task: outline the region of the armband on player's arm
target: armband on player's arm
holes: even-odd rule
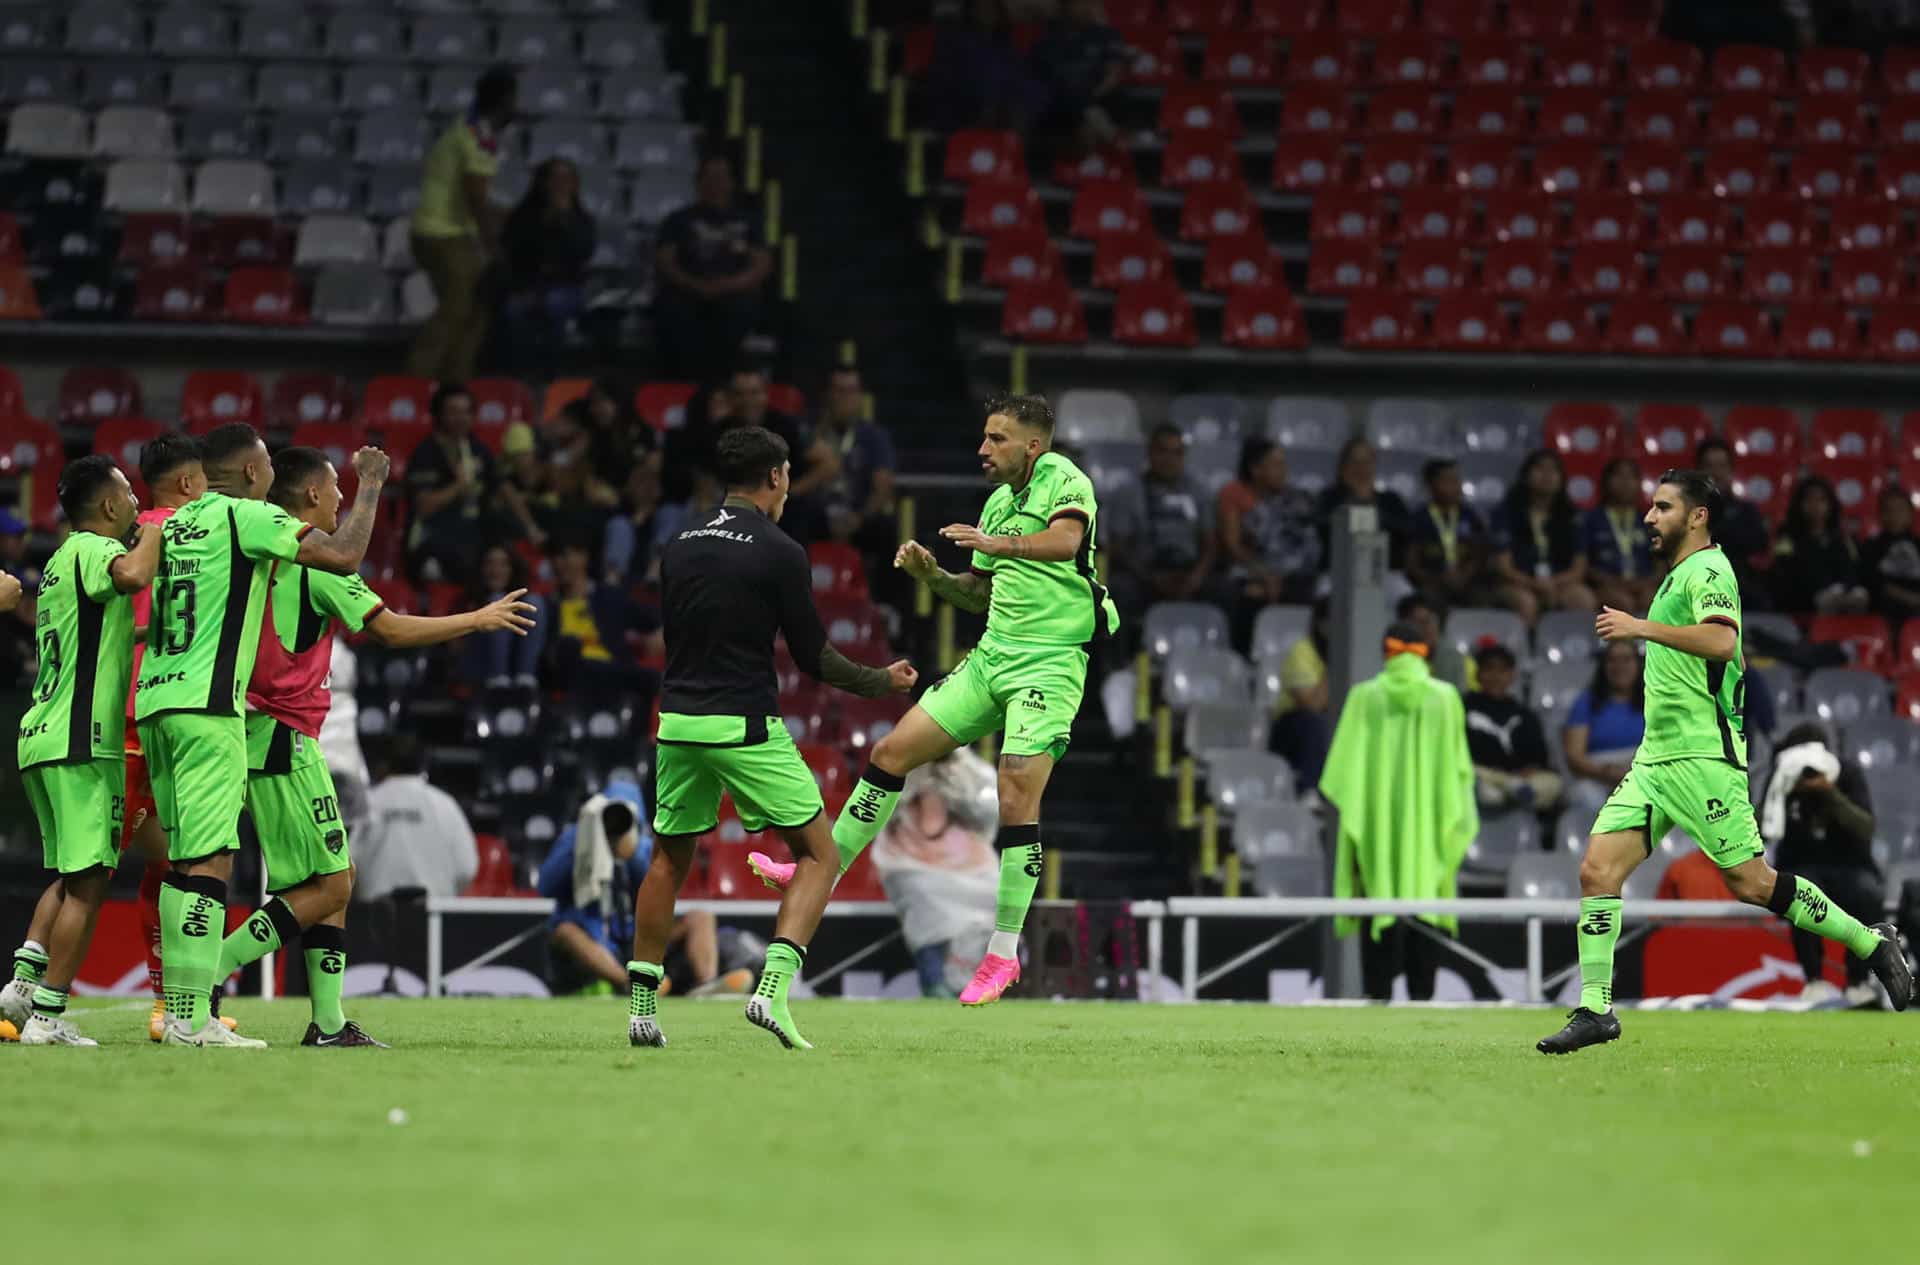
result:
[[[818,678],[830,686],[862,698],[881,698],[893,691],[886,668],[864,666],[850,661],[829,643],[823,647],[820,655]]]

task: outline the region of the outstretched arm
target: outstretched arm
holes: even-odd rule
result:
[[[989,556],[1045,562],[1070,561],[1077,555],[1086,534],[1086,521],[1076,514],[1063,513],[1055,516],[1043,531],[1028,536],[990,536],[968,524],[952,524],[940,531],[943,538]]]
[[[523,637],[534,625],[537,607],[520,600],[527,590],[519,589],[475,610],[439,617],[409,615],[382,608],[366,626],[367,632],[378,643],[389,648],[408,649],[440,644],[477,632],[508,631]]]
[[[311,530],[301,540],[296,562],[342,576],[356,572],[365,558],[381,493],[389,470],[387,455],[375,448],[362,448],[353,455],[353,467],[360,481],[352,509],[333,533]]]
[[[931,592],[960,609],[975,613],[986,612],[990,599],[992,576],[978,572],[952,573],[939,569],[930,552],[916,542],[909,541],[900,546],[896,554],[895,566],[907,572],[910,577],[926,585]]]

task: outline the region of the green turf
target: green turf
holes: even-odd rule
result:
[[[950,1004],[807,1002],[796,1010],[816,1052],[788,1054],[724,1002],[664,1002],[669,1050],[629,1049],[622,1001],[353,1003],[349,1009],[394,1051],[302,1051],[303,1003],[233,1003],[247,1031],[287,1047],[256,1054],[150,1047],[142,1011],[82,1014],[101,1051],[2,1049],[13,1193],[31,1193],[30,1227],[66,1255],[103,1260],[132,1243],[154,1251],[191,1228],[196,1260],[372,1260],[757,1263],[1385,1261],[1818,1262],[1901,1259],[1920,1162],[1920,1023],[1886,1015],[1628,1014],[1622,1043],[1560,1060],[1535,1055],[1530,1043],[1559,1022],[1550,1012],[1003,1004],[975,1013]],[[179,1149],[181,1104],[209,1106],[198,1146]]]

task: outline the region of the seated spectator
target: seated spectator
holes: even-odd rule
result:
[[[1602,480],[1602,503],[1586,512],[1581,522],[1581,549],[1588,558],[1588,575],[1599,603],[1634,614],[1647,610],[1658,584],[1650,548],[1650,537],[1643,520],[1646,511],[1641,493],[1639,468],[1631,458],[1617,458],[1606,465]]]
[[[867,398],[858,368],[838,367],[830,373],[825,401],[813,434],[815,446],[834,459],[831,466],[823,462],[816,498],[823,505],[828,532],[835,539],[853,544],[864,557],[870,584],[876,584],[892,570],[891,561],[899,542],[895,510],[896,457],[892,440],[885,428],[867,418]]]
[[[923,997],[956,997],[992,933],[998,862],[991,843],[997,828],[996,774],[992,766],[967,747],[909,773],[898,810],[875,842],[871,854],[886,891],[901,920],[903,935],[913,955]]]
[[[1114,99],[1123,84],[1131,57],[1127,42],[1105,22],[1101,0],[1066,0],[1063,15],[1032,50],[1031,62],[1047,96],[1041,127],[1048,140],[1063,154],[1079,156],[1112,142],[1118,135],[1110,112]]]
[[[1794,613],[1859,613],[1868,609],[1868,590],[1862,585],[1858,549],[1838,515],[1838,502],[1828,481],[1811,475],[1796,485],[1773,550],[1773,562],[1768,575],[1777,609]]]
[[[760,212],[737,201],[733,166],[728,156],[715,152],[702,158],[696,176],[696,201],[671,213],[660,226],[656,247],[657,293],[653,307],[655,340],[664,377],[706,384],[717,382],[733,362],[758,316],[760,292],[772,268],[772,256],[763,242]]]
[[[1896,484],[1882,490],[1878,508],[1879,532],[1863,546],[1860,556],[1860,571],[1873,611],[1899,623],[1920,612],[1920,537],[1914,533],[1914,511],[1909,492]]]
[[[668,432],[663,450],[667,500],[684,500],[691,491],[695,471],[713,472],[715,443],[722,432],[735,425],[755,425],[771,430],[788,443],[793,476],[787,515],[783,515],[783,529],[794,535],[793,526],[785,520],[797,510],[792,499],[812,494],[838,469],[836,457],[820,438],[810,433],[801,419],[770,408],[768,375],[764,369],[747,361],[735,367],[727,381],[699,395],[689,404],[683,425]]]
[[[358,901],[377,901],[403,890],[419,891],[434,897],[455,897],[469,885],[478,871],[478,853],[472,829],[457,801],[427,781],[419,741],[403,731],[389,738],[379,779],[368,792],[368,831],[363,841],[356,841],[354,896]]]
[[[1317,528],[1313,499],[1303,490],[1291,485],[1284,450],[1266,438],[1252,438],[1243,442],[1236,479],[1223,487],[1217,500],[1220,540],[1229,569],[1228,578],[1235,600],[1235,643],[1247,647],[1255,615],[1262,606],[1278,602],[1305,602],[1312,599],[1324,556],[1323,540]]]
[[[619,493],[599,477],[589,458],[562,448],[551,452],[543,466],[543,484],[541,493],[528,501],[534,520],[547,540],[564,539],[599,542],[608,521],[617,510],[620,502]]]
[[[554,611],[555,684],[579,698],[646,693],[656,680],[635,658],[636,648],[644,658],[657,660],[664,651],[657,612],[635,603],[624,590],[594,582],[591,550],[582,540],[566,540],[554,555],[555,590],[551,605]],[[629,646],[629,633],[636,644]]]
[[[520,599],[534,607],[533,626],[520,636],[504,630],[474,633],[465,638],[459,649],[462,677],[470,683],[493,687],[514,684],[533,689],[538,683],[538,669],[546,646],[551,609],[547,600],[529,591]],[[482,551],[475,583],[467,588],[468,607],[476,608],[498,600],[508,593],[529,586],[523,562],[511,549],[495,544]]]
[[[1629,642],[1610,642],[1597,662],[1590,686],[1577,697],[1568,716],[1563,738],[1568,769],[1575,778],[1598,784],[1610,791],[1624,776],[1643,737],[1645,726],[1645,692],[1640,651]]]
[[[1695,465],[1712,479],[1722,493],[1722,511],[1712,528],[1713,538],[1728,556],[1740,581],[1743,606],[1753,609],[1771,609],[1770,595],[1758,580],[1755,562],[1770,554],[1769,528],[1766,518],[1754,504],[1733,495],[1734,477],[1732,448],[1723,440],[1716,437],[1701,441],[1696,450]]]
[[[1598,604],[1587,582],[1587,557],[1581,552],[1578,513],[1565,490],[1565,474],[1560,458],[1549,450],[1537,450],[1528,457],[1497,513],[1494,529],[1503,546],[1496,560],[1506,583],[1506,601],[1531,627],[1544,610],[1596,610]]]
[[[1394,492],[1376,484],[1376,453],[1372,443],[1356,435],[1345,443],[1339,453],[1335,481],[1319,495],[1317,506],[1322,556],[1331,559],[1331,532],[1333,512],[1346,504],[1371,505],[1376,509],[1379,531],[1387,535],[1389,544],[1389,567],[1396,571],[1404,571],[1413,518],[1402,499]]]
[[[405,484],[410,504],[409,565],[416,581],[468,582],[473,577],[479,554],[485,544],[539,531],[520,490],[501,479],[494,457],[472,433],[475,400],[463,384],[444,384],[436,392],[431,401],[432,431],[408,459]]]
[[[634,894],[644,878],[652,850],[639,786],[618,778],[584,803],[575,821],[563,829],[540,868],[536,889],[556,905],[549,919],[549,984],[555,994],[605,995],[628,988],[627,962],[634,941]],[[752,985],[753,971],[738,960],[744,937],[730,930],[722,933],[712,912],[690,912],[677,918],[669,940],[666,987],[697,995],[726,992],[743,993]],[[722,953],[723,938],[733,952]],[[722,975],[723,955],[729,969]],[[749,951],[761,951],[756,941]]]
[[[1179,428],[1161,423],[1149,437],[1146,469],[1138,483],[1127,486],[1108,510],[1110,578],[1117,605],[1136,617],[1154,602],[1204,600],[1214,566],[1216,546],[1204,491],[1185,473],[1186,445]]]
[[[1464,693],[1469,687],[1467,662],[1458,650],[1441,637],[1441,622],[1435,607],[1416,592],[1402,597],[1395,605],[1395,619],[1416,628],[1430,649],[1428,656],[1429,671],[1435,679],[1444,681]]]
[[[1541,721],[1531,708],[1512,697],[1518,662],[1510,649],[1494,643],[1480,647],[1475,654],[1478,689],[1463,696],[1468,744],[1475,772],[1477,802],[1485,810],[1496,812],[1513,809],[1544,813],[1558,806],[1563,780],[1553,771]]]
[[[517,80],[511,68],[497,65],[480,76],[468,114],[452,123],[429,151],[423,170],[418,205],[411,218],[411,251],[435,291],[435,310],[418,333],[407,361],[410,375],[441,381],[465,381],[473,376],[489,325],[489,311],[481,296],[490,258],[497,248],[501,226],[500,214],[491,202],[490,187],[499,165],[501,136],[517,114]]]
[[[1326,597],[1314,603],[1309,636],[1297,640],[1283,658],[1280,670],[1281,690],[1273,705],[1274,716],[1269,729],[1269,749],[1286,759],[1294,772],[1296,787],[1317,787],[1332,737],[1327,659],[1329,653],[1330,611]]]
[[[661,433],[633,410],[633,391],[615,378],[603,377],[595,380],[585,395],[567,405],[561,412],[575,426],[573,443],[598,478],[610,488],[618,489],[625,484],[627,473],[634,464],[645,463],[658,467],[661,461]]]
[[[659,543],[658,532],[667,509],[661,499],[661,483],[658,470],[652,464],[636,464],[631,470],[617,510],[607,521],[602,538],[602,573],[607,584],[628,587],[650,581],[656,563]]]
[[[506,367],[515,374],[549,379],[557,374],[560,353],[586,308],[586,270],[596,245],[595,223],[579,202],[579,172],[569,159],[554,157],[539,164],[527,193],[508,216],[502,234],[502,285],[498,318]]]
[[[1045,102],[1045,88],[1035,80],[1013,42],[1009,19],[1001,0],[971,0],[965,18],[943,22],[936,26],[932,59],[924,80],[924,99],[930,125],[940,133],[972,127],[1005,128],[1024,132]]]
[[[1429,460],[1422,470],[1429,500],[1423,511],[1411,519],[1407,557],[1407,576],[1427,601],[1443,608],[1455,606],[1480,607],[1498,605],[1505,585],[1494,568],[1493,538],[1485,518],[1472,506],[1465,504],[1459,469],[1451,457]]]

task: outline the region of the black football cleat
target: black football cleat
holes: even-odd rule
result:
[[[1885,988],[1894,1009],[1899,1012],[1907,1009],[1913,997],[1914,977],[1900,943],[1899,933],[1891,923],[1881,921],[1870,928],[1880,936],[1882,943],[1868,959],[1869,967]]]
[[[354,1021],[347,1021],[339,1033],[323,1034],[315,1023],[310,1023],[300,1044],[307,1047],[328,1047],[392,1048],[390,1046],[369,1036]]]
[[[1621,1035],[1621,1026],[1614,1013],[1596,1014],[1584,1008],[1575,1008],[1569,1015],[1567,1023],[1560,1031],[1537,1042],[1536,1049],[1542,1053],[1552,1055],[1568,1054],[1589,1046],[1614,1041]]]

